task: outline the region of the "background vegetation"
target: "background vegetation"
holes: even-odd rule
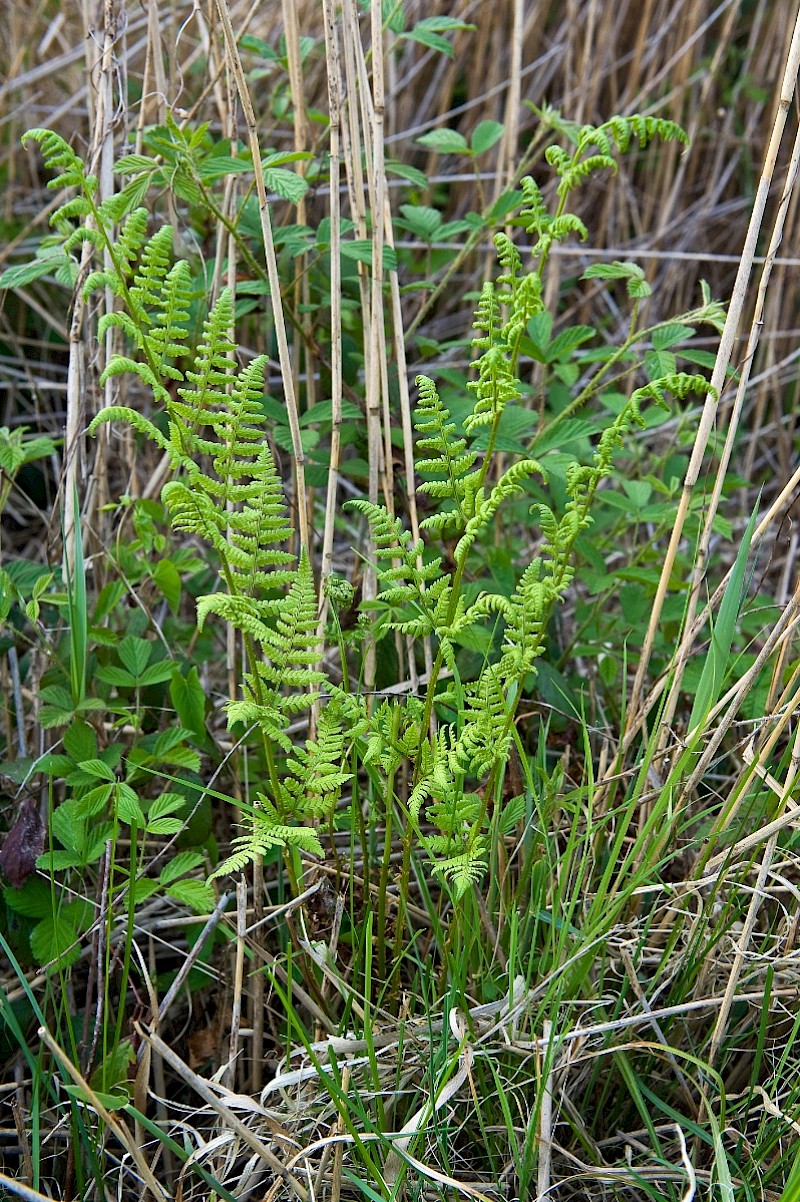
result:
[[[22,1198],[797,1198],[800,1091],[796,1045],[798,977],[796,450],[796,14],[775,3],[318,2],[25,6],[7,1],[0,55],[4,234],[0,278],[0,669],[4,710],[0,745],[0,1189]]]

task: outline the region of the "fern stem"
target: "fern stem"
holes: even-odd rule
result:
[[[407,917],[407,909],[406,900],[408,896],[410,877],[410,868],[414,830],[412,823],[408,822],[403,833],[402,846],[402,858],[399,882],[399,889],[396,924],[393,952],[393,963],[400,963],[403,942]],[[395,982],[395,989],[399,987],[399,977]]]
[[[395,750],[399,734],[402,711],[399,705],[392,710],[392,715],[390,751],[391,759],[385,787],[385,823],[384,844],[378,898],[378,964],[381,981],[386,979],[386,901],[390,870],[393,827],[394,781],[399,761]]]

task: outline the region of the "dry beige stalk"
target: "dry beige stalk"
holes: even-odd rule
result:
[[[800,10],[795,17],[793,35],[780,90],[779,104],[752,210],[747,234],[708,393],[696,436],[671,537],[652,610],[651,616],[635,677],[628,709],[628,727],[638,720],[645,680],[670,578],[672,574],[690,503],[704,460],[707,445],[713,429],[745,302],[759,234],[800,63]]]
[[[305,458],[302,446],[298,406],[281,297],[280,279],[272,232],[272,225],[262,163],[257,120],[240,56],[236,36],[234,32],[227,0],[215,0],[223,29],[226,49],[236,83],[239,99],[244,115],[252,157],[261,224],[262,239],[270,287],[270,296],[287,412],[293,448],[295,486],[294,504],[297,516],[301,546],[310,556],[311,552],[305,477]]]

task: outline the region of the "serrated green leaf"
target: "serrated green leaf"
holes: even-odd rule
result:
[[[505,128],[502,123],[491,120],[482,120],[475,128],[471,136],[470,143],[473,152],[477,157],[492,148],[504,136]]]
[[[78,719],[63,733],[63,745],[65,750],[75,762],[79,763],[94,758],[97,754],[97,741],[95,732],[89,724],[82,720]]]
[[[608,687],[613,686],[616,682],[619,675],[620,667],[618,660],[612,656],[604,654],[599,657],[598,664],[598,671],[601,681]]]
[[[269,167],[264,167],[264,179],[267,190],[275,193],[284,199],[296,205],[306,195],[309,186],[306,180],[296,173],[283,168]]]
[[[677,367],[675,354],[667,350],[647,350],[645,357],[645,369],[651,380],[659,379],[665,376],[674,375]]]
[[[0,289],[13,289],[22,287],[36,280],[54,272],[58,261],[50,257],[49,259],[35,259],[25,264],[15,265],[6,269],[0,276]]]
[[[74,802],[76,815],[81,818],[88,818],[95,817],[106,809],[114,790],[114,786],[110,784],[104,784],[88,791]]]
[[[115,794],[115,811],[119,820],[131,826],[142,827],[146,821],[138,800],[138,796],[132,788],[124,782],[120,782],[116,787]]]
[[[198,913],[207,913],[213,910],[216,903],[214,893],[210,885],[196,880],[182,880],[169,885],[166,890],[167,894]]]
[[[610,263],[597,263],[592,265],[585,270],[580,278],[585,279],[597,278],[602,279],[644,279],[643,269],[637,264],[629,261],[620,261],[616,260]]]
[[[136,906],[140,905],[156,893],[160,891],[161,887],[159,882],[151,878],[142,877],[135,881],[133,885],[133,899]]]
[[[552,315],[547,309],[535,315],[529,320],[526,328],[527,334],[531,341],[533,349],[529,353],[541,363],[545,363],[547,348],[550,342],[553,320]]]
[[[165,660],[150,665],[142,672],[138,682],[141,687],[147,687],[158,683],[162,683],[171,678],[173,673],[173,662],[170,660]]]
[[[66,709],[71,713],[72,711],[72,700],[70,694],[63,686],[57,685],[49,685],[40,689],[39,696],[41,700],[55,707]]]
[[[446,38],[432,31],[417,28],[399,36],[414,41],[424,46],[442,53],[451,58],[454,54],[453,46]]]
[[[43,917],[30,932],[31,951],[37,964],[44,965],[56,960],[60,960],[61,968],[66,967],[77,959],[80,953],[80,947],[75,945],[78,935],[78,929],[74,922],[62,913]]]
[[[181,820],[174,818],[166,817],[153,819],[147,818],[145,825],[145,829],[148,833],[156,835],[173,835],[182,831],[184,824]]]
[[[151,171],[156,169],[159,165],[153,158],[139,154],[131,153],[120,157],[115,164],[114,169],[115,173],[124,175],[137,174],[143,171]]]
[[[48,851],[37,857],[36,866],[49,873],[53,871],[62,871],[73,868],[83,868],[88,861],[83,857],[71,851],[55,849],[52,853]]]
[[[81,761],[78,766],[88,776],[111,782],[115,781],[115,774],[108,765],[102,759],[94,757]]]
[[[16,595],[16,591],[13,586],[10,576],[5,570],[0,569],[0,623],[4,622],[8,615]]]
[[[177,615],[179,609],[182,589],[181,576],[171,559],[160,559],[153,569],[151,574],[154,581],[162,593],[173,615]]]
[[[252,172],[252,164],[247,159],[224,155],[213,155],[203,160],[198,167],[198,173],[203,182],[210,182],[228,175]]]
[[[546,348],[546,362],[552,363],[569,356],[580,345],[595,336],[595,329],[585,324],[566,328],[558,334]]]
[[[469,156],[473,154],[464,136],[458,131],[447,129],[438,129],[430,131],[416,139],[418,143],[433,151],[443,154],[465,154]]]
[[[95,672],[95,676],[102,681],[113,685],[119,688],[134,688],[137,684],[137,678],[125,669],[112,665],[105,665],[97,668]]]
[[[170,792],[165,792],[150,803],[147,813],[148,822],[152,819],[159,819],[171,814],[176,810],[183,808],[186,804],[186,798],[178,793]]]
[[[341,254],[343,258],[362,262],[370,266],[372,265],[372,242],[367,239],[359,239],[355,240],[343,240],[341,244]],[[383,266],[385,271],[397,271],[397,260],[395,251],[390,246],[383,246]]]
[[[654,331],[652,338],[653,348],[657,350],[666,350],[689,340],[695,333],[695,329],[677,322],[672,322]]]
[[[136,636],[128,635],[120,643],[118,649],[119,659],[132,676],[140,677],[149,663],[152,651],[153,644]]]
[[[195,851],[183,851],[174,856],[161,872],[160,879],[163,886],[169,884],[202,864],[204,860],[202,853]]]
[[[136,1062],[136,1054],[129,1039],[123,1039],[109,1051],[102,1061],[93,1071],[89,1083],[94,1092],[99,1088],[111,1089],[121,1084],[126,1087],[129,1067]]]
[[[159,756],[160,763],[167,764],[172,766],[185,768],[191,771],[198,771],[201,763],[201,758],[198,752],[194,749],[184,745],[180,745]]]
[[[428,178],[426,174],[420,170],[394,160],[387,160],[385,164],[385,169],[387,173],[392,174],[404,179],[418,187],[424,188],[428,186]]]
[[[414,41],[420,44],[445,54],[449,57],[453,57],[453,48],[450,42],[442,35],[448,32],[455,32],[461,30],[474,30],[475,26],[464,22],[454,17],[442,15],[424,18],[415,24],[409,32],[398,34],[401,38]]]
[[[74,760],[66,755],[61,755],[53,753],[47,753],[36,761],[36,771],[40,771],[52,776],[64,776],[74,768]],[[23,783],[21,780],[15,783]]]
[[[693,349],[681,349],[679,353],[679,357],[688,362],[693,363],[711,369],[716,365],[716,355],[710,352],[691,348]],[[735,378],[737,375],[735,369],[729,368],[726,374]]]
[[[431,206],[407,204],[400,206],[400,211],[411,230],[419,237],[427,241],[433,241],[442,226],[442,217],[440,212]]]
[[[42,918],[52,914],[53,902],[50,885],[40,877],[32,876],[19,888],[7,887],[3,889],[3,897],[8,908],[23,916],[31,918]]]
[[[67,801],[58,806],[53,812],[51,820],[51,827],[54,837],[68,850],[80,853],[84,845],[85,827],[83,822],[77,815],[75,811],[76,805],[75,801]]]

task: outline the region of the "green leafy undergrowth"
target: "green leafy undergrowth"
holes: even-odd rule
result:
[[[585,276],[624,282],[631,305],[629,332],[620,345],[589,356],[594,330],[580,325],[552,335],[552,316],[545,310],[543,282],[552,245],[588,231],[566,206],[570,195],[592,172],[616,169],[616,155],[655,138],[682,139],[682,131],[667,121],[636,117],[581,129],[569,151],[552,144],[545,156],[558,178],[556,209],[551,213],[534,178],[523,179],[517,223],[533,244],[528,267],[507,235],[495,236],[501,274],[482,289],[475,320],[472,372],[458,422],[443,403],[432,378],[418,378],[416,468],[431,509],[421,524],[423,538],[415,542],[400,518],[362,500],[351,504],[371,525],[381,589],[365,618],[433,650],[433,666],[424,697],[371,703],[322,672],[310,549],[292,555],[282,487],[265,437],[263,356],[235,368],[232,295],[224,290],[206,317],[199,343],[189,345],[189,264],[172,258],[169,225],[148,236],[142,188],[95,205],[95,183],[69,148],[48,131],[32,131],[60,183],[76,190],[56,216],[77,221],[70,243],[86,238],[105,251],[112,266],[88,276],[86,294],[103,285],[117,298],[117,307],[101,319],[100,333],[118,327],[131,350],[111,357],[103,379],[132,374],[151,391],[167,422],[158,424],[133,407],[108,406],[92,424],[125,420],[166,454],[175,473],[161,497],[175,534],[204,539],[217,557],[220,585],[196,601],[199,630],[213,617],[238,630],[246,652],[241,696],[228,699],[228,719],[235,730],[259,730],[265,778],[234,857],[216,871],[237,869],[274,846],[286,848],[291,875],[296,871],[295,854],[323,851],[314,824],[332,820],[345,786],[355,787],[347,761],[354,754],[381,795],[384,814],[399,806],[404,830],[401,890],[407,888],[412,849],[421,845],[435,872],[461,897],[483,874],[520,700],[536,686],[537,662],[547,650],[551,618],[573,581],[578,543],[591,524],[596,495],[635,426],[644,426],[646,407],[706,393],[706,378],[679,371],[672,347],[700,323],[720,328],[722,310],[705,293],[699,309],[650,327],[639,316],[650,289],[639,266],[621,262],[589,268]],[[474,571],[511,505],[527,505],[539,532],[529,564],[512,572],[503,591],[482,587]],[[152,645],[125,639],[98,673],[138,713],[142,689],[170,678],[169,664],[151,659]],[[561,406],[546,425],[533,429],[520,364],[526,360],[545,365],[561,389]],[[299,749],[286,731],[314,703],[322,705],[317,734]],[[482,633],[492,635],[473,678],[462,677],[457,653]],[[178,165],[192,147],[169,126]],[[535,455],[508,450],[510,429]],[[641,370],[645,380],[624,393],[619,384]],[[411,781],[406,802],[396,788],[399,779]],[[618,405],[598,405],[615,387]],[[576,445],[574,422],[584,422]]]

